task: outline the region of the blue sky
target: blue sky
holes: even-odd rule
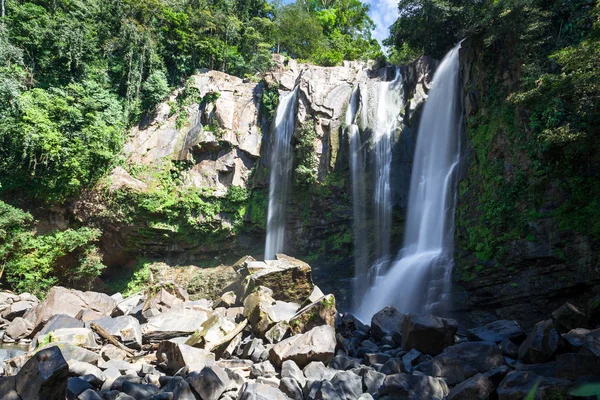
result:
[[[389,28],[398,17],[398,4],[397,0],[361,0],[365,3],[370,5],[370,10],[369,15],[376,25],[375,29],[372,33],[374,38],[381,42],[384,39],[388,37],[389,32]],[[295,0],[283,0],[284,5],[291,3]]]

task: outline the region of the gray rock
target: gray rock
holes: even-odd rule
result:
[[[314,328],[306,333],[294,336],[284,340],[272,346],[269,352],[269,356],[271,360],[275,365],[280,366],[285,360],[294,360],[299,367],[303,367],[312,361],[321,361],[327,363],[333,358],[335,351],[336,343],[335,334],[332,328],[328,325],[318,327]]]
[[[87,390],[80,394],[77,398],[77,400],[103,400],[102,398],[95,390],[91,389],[87,389]]]
[[[458,327],[456,320],[442,318],[431,315],[424,315],[408,314],[404,319],[402,327],[402,346],[405,350],[416,349],[424,353],[432,355],[436,355],[442,352],[446,347],[451,346],[454,342],[454,336]]]
[[[40,349],[44,349],[55,346],[59,348],[63,356],[67,360],[75,360],[90,363],[92,364],[97,363],[100,357],[97,353],[72,344],[65,342],[54,342],[43,347]]]
[[[54,346],[38,352],[26,362],[17,375],[15,379],[15,387],[16,391],[23,399],[32,400],[63,400],[66,392],[69,369],[67,363],[58,347]]]
[[[449,392],[448,386],[443,380],[434,378],[429,376],[419,375],[411,375],[401,373],[387,376],[378,391],[379,399],[395,399],[399,398],[407,400],[414,400],[429,399],[442,400]]]
[[[113,384],[117,378],[121,377],[121,372],[117,369],[114,367],[109,367],[103,371],[104,384],[103,384],[101,389],[106,390],[110,389]]]
[[[16,317],[10,322],[5,331],[5,334],[11,338],[11,339],[16,340],[23,338],[27,336],[31,333],[33,327],[27,320],[21,317]]]
[[[122,391],[128,395],[138,400],[143,400],[147,398],[152,396],[157,393],[159,389],[152,385],[130,382],[125,380],[122,385]]]
[[[378,389],[383,383],[386,377],[386,375],[380,372],[373,370],[367,370],[363,372],[362,376],[363,390],[374,396],[378,393]]]
[[[256,378],[256,382],[262,384],[269,385],[275,388],[279,388],[280,384],[280,380],[278,378],[274,376],[268,377],[261,376]]]
[[[336,387],[332,382],[326,381],[322,381],[320,386],[318,390],[316,391],[314,399],[317,400],[340,400],[345,398],[344,394],[341,392],[340,388]]]
[[[565,398],[567,390],[571,383],[570,381],[561,379],[542,377],[531,372],[519,371],[513,371],[507,375],[501,383],[497,390],[499,400],[521,400],[526,398],[533,389],[536,384],[539,384],[535,393],[535,400],[541,400],[555,398]]]
[[[567,333],[563,335],[563,339],[569,344],[574,351],[578,351],[583,345],[586,337],[590,332],[590,330],[582,328],[579,328],[571,330]]]
[[[126,382],[137,383],[141,383],[142,379],[138,376],[134,374],[130,374],[126,375],[122,375],[116,378],[112,384],[110,388],[110,390],[115,390],[122,391],[123,389],[123,384]],[[127,395],[130,397],[132,396]]]
[[[548,320],[537,323],[532,330],[523,343],[520,345],[518,355],[520,361],[527,363],[543,363],[550,360],[554,355],[562,343],[562,338],[554,327],[552,320]]]
[[[99,381],[104,381],[104,376],[101,370],[96,366],[89,363],[75,360],[67,360],[68,365],[70,374],[78,376],[91,375],[97,377]]]
[[[434,358],[431,367],[431,372],[432,376],[443,378],[450,385],[455,385],[479,373],[483,373],[495,368],[505,365],[505,360],[494,342],[464,342],[453,346],[446,348],[444,352]]]
[[[360,363],[355,359],[348,357],[344,354],[340,354],[335,356],[331,362],[330,361],[329,367],[334,369],[341,370],[347,370],[359,367]]]
[[[415,349],[411,349],[410,351],[402,356],[402,361],[403,367],[405,372],[411,372],[419,357],[422,353],[419,351]]]
[[[61,328],[50,332],[47,334],[42,336],[38,336],[38,341],[43,343],[60,342],[66,342],[78,346],[86,348],[95,348],[97,345],[94,334],[91,329],[85,328]]]
[[[87,390],[92,389],[93,391],[93,386],[88,382],[78,377],[73,377],[68,379],[67,386],[66,396],[68,400],[75,400],[79,395]]]
[[[38,333],[37,336],[44,335],[57,329],[68,328],[84,328],[84,323],[78,319],[64,314],[57,314],[52,316],[44,326]]]
[[[185,343],[191,346],[200,347],[210,349],[222,342],[223,339],[231,332],[235,330],[236,324],[232,321],[220,315],[215,313],[202,323],[198,329]]]
[[[147,322],[142,328],[142,334],[145,341],[152,342],[156,342],[182,336],[187,336],[195,332],[208,319],[210,315],[209,311],[193,309],[174,309],[160,314],[154,317],[149,318]]]
[[[142,334],[140,325],[138,320],[132,316],[126,315],[128,316],[121,316],[113,318],[109,317],[105,317],[91,322],[97,324],[106,330],[110,334],[114,336],[125,345],[137,348],[141,348],[142,342]]]
[[[311,362],[303,369],[303,373],[307,380],[312,381],[331,380],[337,371],[326,367],[322,362]]]
[[[226,372],[221,368],[217,366],[208,366],[203,368],[200,372],[193,372],[188,376],[187,381],[194,391],[200,395],[201,399],[206,400],[217,400],[227,388],[229,384],[229,378]]]
[[[287,360],[282,363],[281,370],[281,378],[289,378],[293,379],[298,383],[301,388],[305,386],[306,382],[306,379],[303,373],[300,369],[296,364],[296,363],[291,360]]]
[[[490,323],[484,326],[468,330],[468,336],[470,340],[481,341],[489,341],[499,343],[507,339],[511,339],[520,343],[525,337],[525,333],[522,329],[517,321],[511,320],[499,320]]]
[[[600,329],[596,329],[589,332],[585,337],[583,341],[583,344],[579,352],[586,355],[592,355],[600,359]]]
[[[491,381],[483,374],[478,374],[474,376],[456,386],[451,390],[447,398],[449,400],[488,400],[493,391],[494,387]]]
[[[403,372],[408,372],[404,370],[404,366],[402,360],[397,358],[392,358],[385,362],[379,371],[387,375],[390,375]]]
[[[118,302],[115,310],[113,313],[114,316],[128,315],[140,304],[143,302],[144,298],[141,294],[136,294]]]
[[[279,389],[286,395],[290,398],[294,400],[304,400],[303,392],[301,387],[298,381],[292,378],[287,377],[283,377],[280,382]]]
[[[331,379],[331,383],[342,395],[341,399],[352,400],[356,399],[363,393],[362,386],[362,378],[354,373],[349,371],[341,371],[336,373],[334,377]]]
[[[277,373],[272,363],[268,361],[265,361],[260,363],[254,364],[250,367],[250,378],[264,377],[268,377],[275,376]]]
[[[142,368],[142,363],[130,363],[124,360],[112,359],[114,360],[109,360],[101,364],[100,367],[106,369],[111,368],[111,367],[116,369],[123,373],[130,371],[134,371],[136,374],[140,372]]]
[[[384,364],[392,357],[388,354],[382,353],[366,353],[363,358],[363,363],[366,365],[371,365],[376,363],[379,364]]]
[[[200,371],[206,366],[210,366],[215,365],[215,359],[214,354],[203,349],[199,349],[183,344],[168,341],[164,341],[159,344],[157,352],[157,360],[164,365],[165,370],[173,374],[183,367],[188,367],[190,371]]]
[[[566,332],[576,328],[583,328],[587,327],[587,319],[585,314],[579,308],[568,302],[564,304],[552,313],[552,318],[555,322],[555,326],[560,328],[562,332]]]
[[[192,390],[187,381],[181,377],[177,376],[171,378],[167,384],[160,391],[163,395],[168,393],[172,394],[172,399],[183,400],[196,400],[196,396],[194,395]]]
[[[2,397],[2,400],[23,400],[18,394],[15,390],[10,390],[7,394]]]
[[[389,306],[374,314],[371,320],[371,334],[376,340],[380,341],[385,336],[392,335],[401,331],[403,321],[405,314],[390,306]]]
[[[273,325],[269,330],[265,332],[265,338],[269,343],[274,344],[279,342],[286,338],[289,334],[291,330],[290,324],[286,321],[281,321]]]
[[[12,320],[17,317],[22,317],[25,313],[27,311],[37,305],[28,301],[18,301],[13,303],[7,308],[2,312],[2,318],[9,320]]]
[[[532,372],[538,375],[563,379],[575,380],[584,376],[600,376],[600,359],[592,355],[588,355],[580,353],[568,353],[564,354],[559,354],[554,361],[538,364],[517,364],[516,369],[522,371],[527,371]]]
[[[288,400],[291,399],[280,390],[269,385],[260,384],[256,383],[245,383],[240,389],[238,399],[241,400]]]
[[[518,357],[518,352],[519,348],[509,339],[506,339],[501,342],[499,346],[498,346],[503,355],[504,355],[513,359],[519,358]]]

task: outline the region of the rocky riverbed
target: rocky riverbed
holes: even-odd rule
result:
[[[206,400],[261,399],[275,400],[376,399],[524,399],[537,384],[536,399],[567,399],[571,388],[590,382],[600,381],[600,330],[589,330],[587,316],[568,302],[527,333],[515,321],[503,320],[465,330],[455,320],[429,315],[403,314],[389,306],[373,316],[370,327],[348,314],[342,315],[336,311],[334,296],[324,294],[313,284],[310,265],[293,258],[278,254],[277,260],[264,262],[245,257],[233,265],[239,277],[216,302],[205,300],[190,301],[186,291],[171,283],[162,282],[141,293],[128,297],[54,287],[42,302],[30,294],[0,293],[2,341],[28,346],[24,354],[3,361],[1,368],[0,399],[66,399],[161,399]]]

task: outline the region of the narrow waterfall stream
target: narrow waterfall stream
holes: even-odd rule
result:
[[[366,197],[365,176],[365,151],[362,145],[359,128],[356,123],[357,113],[360,107],[365,107],[360,105],[360,90],[358,84],[352,93],[351,97],[345,117],[346,128],[349,141],[350,155],[350,164],[352,183],[353,217],[354,245],[354,253],[355,279],[353,280],[354,306],[357,306],[368,288],[368,281],[367,277],[369,269],[368,244],[366,221],[367,220],[365,204]]]
[[[275,124],[272,135],[274,139],[271,163],[267,225],[267,230],[264,260],[274,259],[276,253],[282,252],[284,248],[286,211],[293,161],[291,151],[291,141],[295,126],[295,109],[297,93],[297,87],[291,92],[280,96],[275,119]]]
[[[393,135],[398,125],[400,113],[404,104],[402,85],[402,77],[400,73],[400,69],[396,69],[395,80],[379,82],[376,87],[377,98],[376,102],[373,138],[375,145],[375,167],[374,215],[376,236],[375,256],[378,263],[385,263],[389,255],[389,249],[391,230],[391,214],[392,206],[390,184],[390,172],[392,157],[392,147]]]
[[[356,311],[357,317],[366,322],[377,312],[389,304],[404,312],[418,312],[429,311],[442,301],[449,288],[450,273],[453,266],[453,237],[458,165],[460,157],[460,136],[462,120],[462,105],[457,92],[459,80],[459,44],[446,55],[435,73],[432,86],[421,117],[411,179],[404,245],[399,257],[385,274],[377,276],[375,283],[368,291]]]

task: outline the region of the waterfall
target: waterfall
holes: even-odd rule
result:
[[[460,157],[460,135],[462,124],[462,103],[458,94],[459,74],[459,44],[446,55],[435,74],[432,86],[421,117],[411,179],[404,246],[397,259],[386,273],[377,277],[375,283],[366,294],[356,314],[362,320],[368,322],[372,315],[388,305],[392,305],[403,312],[421,312],[434,310],[449,290],[450,275],[453,264],[453,237],[458,165]]]
[[[297,87],[293,91],[280,96],[276,114],[273,135],[274,141],[271,162],[267,226],[267,233],[264,259],[270,260],[275,258],[275,254],[283,251],[285,234],[285,215],[293,163],[291,151],[291,141],[295,126],[295,111]]]
[[[396,72],[394,80],[388,82],[384,81],[378,83],[376,91],[377,97],[373,137],[375,148],[375,167],[374,215],[376,237],[375,241],[376,245],[375,256],[379,263],[388,258],[391,229],[391,212],[392,206],[390,184],[390,172],[393,135],[398,126],[399,116],[403,107],[403,100],[402,79],[399,68]]]
[[[358,85],[352,93],[345,117],[346,131],[349,139],[350,155],[350,164],[352,184],[353,220],[354,242],[354,254],[355,278],[353,281],[353,297],[356,306],[368,288],[368,282],[366,278],[368,271],[368,244],[366,228],[366,219],[365,199],[366,195],[365,180],[365,158],[364,149],[362,145],[359,128],[355,121],[357,112],[360,105],[360,91]]]

